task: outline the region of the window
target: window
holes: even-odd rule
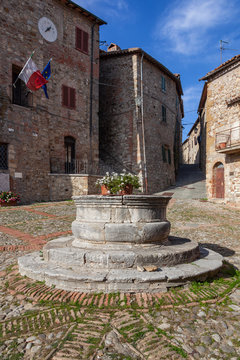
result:
[[[20,79],[16,80],[20,72],[21,72],[21,68],[15,65],[12,65],[12,83],[16,85],[14,86],[12,86],[12,103],[15,104],[26,107],[29,106],[30,101],[31,97],[31,93],[30,92],[23,81]]]
[[[168,160],[169,166],[171,163],[171,152],[169,148],[168,150]]]
[[[166,80],[164,76],[161,76],[161,88],[163,92],[166,92]]]
[[[76,27],[76,41],[75,45],[76,49],[81,51],[87,54],[88,54],[88,33]]]
[[[7,170],[8,168],[8,144],[2,143],[0,143],[0,169],[3,170]]]
[[[166,108],[163,104],[162,106],[162,121],[165,122],[166,122]]]
[[[162,145],[162,158],[163,162],[167,163],[165,162],[167,162],[166,154],[166,150],[164,145]]]
[[[76,90],[73,88],[67,87],[69,86],[62,85],[62,105],[72,109],[75,109],[76,107]]]

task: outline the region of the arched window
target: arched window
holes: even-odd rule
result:
[[[75,173],[75,140],[74,138],[70,136],[66,136],[64,139],[65,155],[65,173]]]

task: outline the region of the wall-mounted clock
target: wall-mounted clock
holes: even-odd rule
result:
[[[53,22],[48,18],[47,17],[43,17],[39,19],[38,24],[38,28],[40,33],[46,41],[53,42],[57,39],[57,29]]]

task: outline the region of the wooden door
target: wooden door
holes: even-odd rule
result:
[[[219,167],[217,168],[216,169],[215,178],[216,194],[216,198],[224,198],[224,167]]]

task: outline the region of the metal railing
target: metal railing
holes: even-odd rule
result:
[[[60,174],[86,174],[88,170],[87,167],[87,162],[78,159],[74,159],[70,162],[67,162],[61,159],[57,158],[50,158],[50,171],[51,173]]]
[[[226,148],[232,148],[236,146],[240,146],[240,126],[238,126],[216,133],[215,142],[215,149],[218,150],[222,150]]]

